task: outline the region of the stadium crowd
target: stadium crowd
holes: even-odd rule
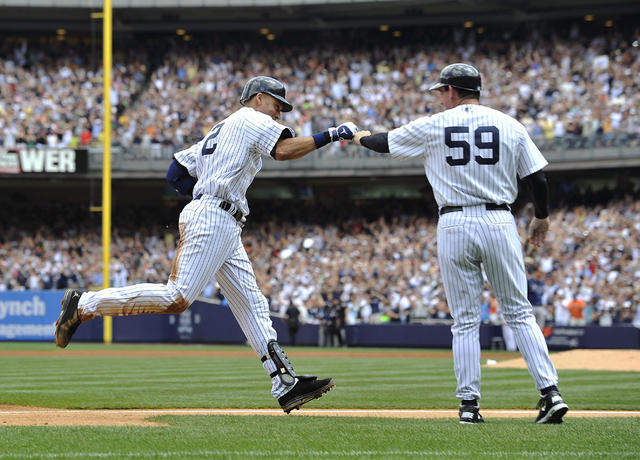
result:
[[[299,220],[285,219],[278,215],[265,222],[249,222],[243,238],[260,285],[274,312],[284,314],[291,303],[299,308],[303,322],[324,323],[447,322],[450,317],[441,281],[435,248],[436,220],[422,212],[385,213],[377,204],[378,216],[394,216],[387,219],[349,209],[350,218],[336,218],[329,213],[298,211]],[[544,324],[566,325],[631,323],[640,326],[640,203],[629,197],[605,205],[569,207],[555,210],[550,217],[552,222],[547,244],[541,249],[525,246],[527,270],[531,279],[538,279]],[[65,221],[44,225],[40,219],[14,226],[9,218],[0,222],[0,290],[64,289],[71,286],[86,289],[102,286],[101,260],[101,236],[97,222],[89,224],[87,219],[75,218],[68,208],[56,215],[65,216]],[[161,224],[151,225],[158,218],[137,210],[131,210],[112,234],[111,286],[120,286],[140,282],[165,283],[168,277],[177,244],[175,231]],[[499,306],[487,284],[483,297],[483,322],[500,323]],[[202,295],[226,303],[213,278]],[[532,211],[527,206],[516,216],[525,242],[524,230]],[[69,226],[68,221],[84,223]]]
[[[639,28],[629,35],[612,28],[598,33],[586,32],[576,23],[561,27],[539,24],[522,26],[522,32],[502,31],[480,35],[474,30],[447,29],[440,37],[425,29],[408,31],[394,42],[388,35],[357,35],[357,30],[320,37],[294,37],[285,45],[249,39],[220,41],[204,38],[186,43],[172,40],[155,50],[164,50],[164,56],[150,58],[143,45],[133,45],[115,57],[112,98],[114,108],[113,139],[131,155],[166,156],[201,138],[216,122],[238,108],[238,98],[245,80],[257,74],[269,74],[282,80],[288,86],[288,95],[297,109],[283,118],[301,135],[307,135],[344,120],[352,120],[371,131],[388,130],[439,109],[426,88],[437,79],[440,69],[452,61],[471,61],[484,75],[483,103],[517,117],[543,149],[638,145],[640,130],[640,96],[638,76],[640,72]],[[101,145],[102,69],[93,70],[83,51],[70,46],[6,41],[0,48],[0,124],[0,145],[11,147],[18,144],[60,146]]]
[[[395,42],[388,36],[334,31],[322,36],[293,37],[286,46],[254,40],[197,39],[188,44],[170,39],[163,46],[133,43],[114,56],[112,101],[114,140],[133,157],[144,155],[162,158],[200,138],[217,121],[238,108],[238,97],[246,79],[257,74],[269,74],[284,81],[296,110],[284,116],[284,121],[304,136],[349,119],[370,130],[387,130],[439,109],[427,89],[444,65],[456,61],[471,61],[484,75],[483,103],[519,118],[542,149],[636,146],[640,143],[640,29],[587,32],[577,24],[565,27],[537,24],[523,26],[519,32],[502,30],[480,35],[473,29],[408,30]],[[393,213],[375,205],[376,212],[320,212],[317,208],[287,219],[279,218],[247,226],[244,240],[259,281],[273,311],[284,315],[291,304],[298,307],[302,321],[335,324],[402,322],[447,322],[451,319],[442,287],[435,249],[435,217],[416,209]],[[640,202],[628,197],[613,202],[562,207],[554,210],[548,244],[541,251],[525,246],[531,298],[541,325],[632,323],[640,328]],[[5,40],[0,45],[0,146],[11,148],[19,145],[61,147],[100,145],[102,141],[102,71],[85,44]],[[97,224],[81,213],[49,206],[29,221],[23,212],[5,206],[0,212],[0,290],[64,289],[71,286],[88,289],[102,285],[101,239]],[[119,220],[112,235],[111,286],[143,282],[165,283],[176,251],[176,231],[156,222],[158,216],[135,212]],[[483,321],[500,323],[499,306],[488,284],[483,295]],[[202,294],[226,303],[214,279]],[[516,214],[524,231],[531,211],[526,209]],[[44,224],[41,216],[64,216],[64,220]],[[330,147],[317,154],[334,154]]]
[[[7,40],[0,47],[0,137],[0,145],[10,148],[20,145],[75,148],[94,144],[102,141],[102,122],[103,100],[102,71],[93,69],[86,57],[89,53],[85,47],[79,46],[66,47],[54,44]],[[132,97],[142,91],[146,71],[144,50],[136,49],[118,53],[114,56],[111,98],[114,115],[122,112],[131,103]]]

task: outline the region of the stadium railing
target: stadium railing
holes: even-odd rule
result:
[[[349,143],[342,146],[334,144],[296,161],[283,162],[263,160],[262,174],[270,175],[313,176],[331,170],[331,175],[346,177],[351,176],[368,175],[377,170],[384,171],[385,175],[397,175],[423,173],[423,159],[415,158],[404,161],[398,161],[391,158],[389,154],[378,154]],[[619,147],[573,148],[542,150],[550,164],[549,169],[554,170],[627,167],[640,165],[640,147]],[[127,149],[118,145],[112,148],[112,170],[117,171],[138,172],[153,176],[159,176],[166,170],[175,150],[169,147],[158,145],[154,147],[137,146]],[[102,147],[90,147],[89,152],[89,171],[98,171],[102,169]]]

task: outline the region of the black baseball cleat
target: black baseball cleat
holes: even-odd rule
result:
[[[298,381],[292,389],[284,395],[277,399],[284,412],[288,414],[294,409],[299,409],[304,404],[314,399],[320,398],[324,394],[331,390],[336,385],[332,378],[317,380],[315,376],[298,376]]]
[[[459,409],[460,424],[469,424],[484,423],[484,419],[479,412],[479,406],[471,405],[461,405]]]
[[[551,391],[547,394],[542,396],[538,403],[537,407],[540,411],[536,419],[536,423],[545,424],[559,424],[563,422],[562,417],[568,412],[568,405],[567,405],[558,391]]]
[[[56,323],[55,338],[55,345],[61,348],[65,348],[68,344],[76,330],[81,323],[78,311],[78,302],[83,292],[77,290],[67,289],[62,301],[62,311]]]

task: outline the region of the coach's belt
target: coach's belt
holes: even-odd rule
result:
[[[510,207],[506,204],[485,203],[484,205],[486,210],[488,211],[501,210],[505,210],[509,211]],[[440,208],[439,213],[441,215],[452,212],[459,212],[463,210],[463,206],[447,206]]]
[[[218,205],[219,207],[225,211],[229,212],[236,221],[242,223],[242,220],[244,216],[242,212],[238,209],[235,213],[231,213],[231,209],[233,209],[234,205],[229,202],[222,200],[221,200]],[[195,199],[193,200],[198,200],[202,198],[203,194],[199,194],[193,198]]]

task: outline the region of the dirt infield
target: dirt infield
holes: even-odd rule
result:
[[[217,416],[224,415],[247,416],[315,416],[348,417],[405,418],[423,419],[446,418],[457,420],[458,416],[457,410],[399,410],[387,409],[383,410],[365,409],[303,409],[287,415],[278,409],[170,409],[118,410],[72,410],[7,406],[0,406],[0,426],[167,426],[169,425],[148,420],[148,418],[161,415],[196,415]],[[640,417],[640,411],[570,411],[566,417]],[[484,417],[497,418],[535,418],[538,412],[534,410],[492,410],[486,409],[482,411]]]
[[[556,368],[560,370],[593,370],[616,371],[640,371],[640,350],[619,350],[597,349],[578,349],[557,353],[552,354],[552,359]],[[527,368],[523,359],[520,357],[515,359],[501,361],[490,364],[491,367],[502,368]]]

